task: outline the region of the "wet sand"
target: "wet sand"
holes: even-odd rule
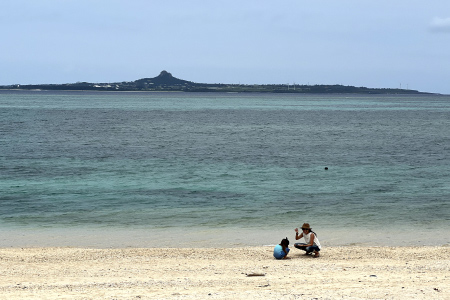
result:
[[[338,299],[450,299],[450,247],[331,247],[323,249],[321,257],[313,258],[296,249],[292,249],[288,260],[275,260],[272,255],[272,246],[239,248],[136,248],[114,249],[60,248],[0,248],[0,299]]]

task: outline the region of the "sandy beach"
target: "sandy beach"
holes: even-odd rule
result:
[[[321,257],[307,256],[297,249],[292,249],[288,260],[275,260],[272,255],[272,246],[241,248],[145,248],[105,249],[69,248],[0,248],[0,299],[7,299],[341,299],[450,299],[450,247],[445,246],[431,247],[331,247],[323,249]]]

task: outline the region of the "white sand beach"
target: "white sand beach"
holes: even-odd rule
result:
[[[450,246],[428,247],[328,247],[323,249],[321,257],[305,256],[300,250],[292,249],[288,260],[274,260],[271,246],[240,248],[135,248],[113,249],[63,248],[0,248],[0,299],[342,299],[450,299]]]

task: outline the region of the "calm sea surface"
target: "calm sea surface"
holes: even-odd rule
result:
[[[180,93],[114,93],[23,91],[0,91],[0,246],[39,245],[136,246],[222,246],[275,244],[287,235],[293,241],[294,228],[308,221],[325,245],[366,244],[375,245],[435,245],[450,244],[450,96],[425,95],[328,95]]]

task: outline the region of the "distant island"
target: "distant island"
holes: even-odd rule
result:
[[[206,92],[244,92],[275,93],[319,93],[364,94],[426,94],[415,90],[406,89],[378,88],[373,88],[337,85],[311,85],[289,84],[215,84],[197,83],[176,78],[170,73],[166,71],[162,71],[158,76],[151,78],[144,78],[133,81],[129,81],[110,83],[98,83],[80,82],[64,84],[48,84],[26,85],[17,84],[0,86],[0,90],[65,90],[78,91],[82,90],[95,91],[151,91]]]

